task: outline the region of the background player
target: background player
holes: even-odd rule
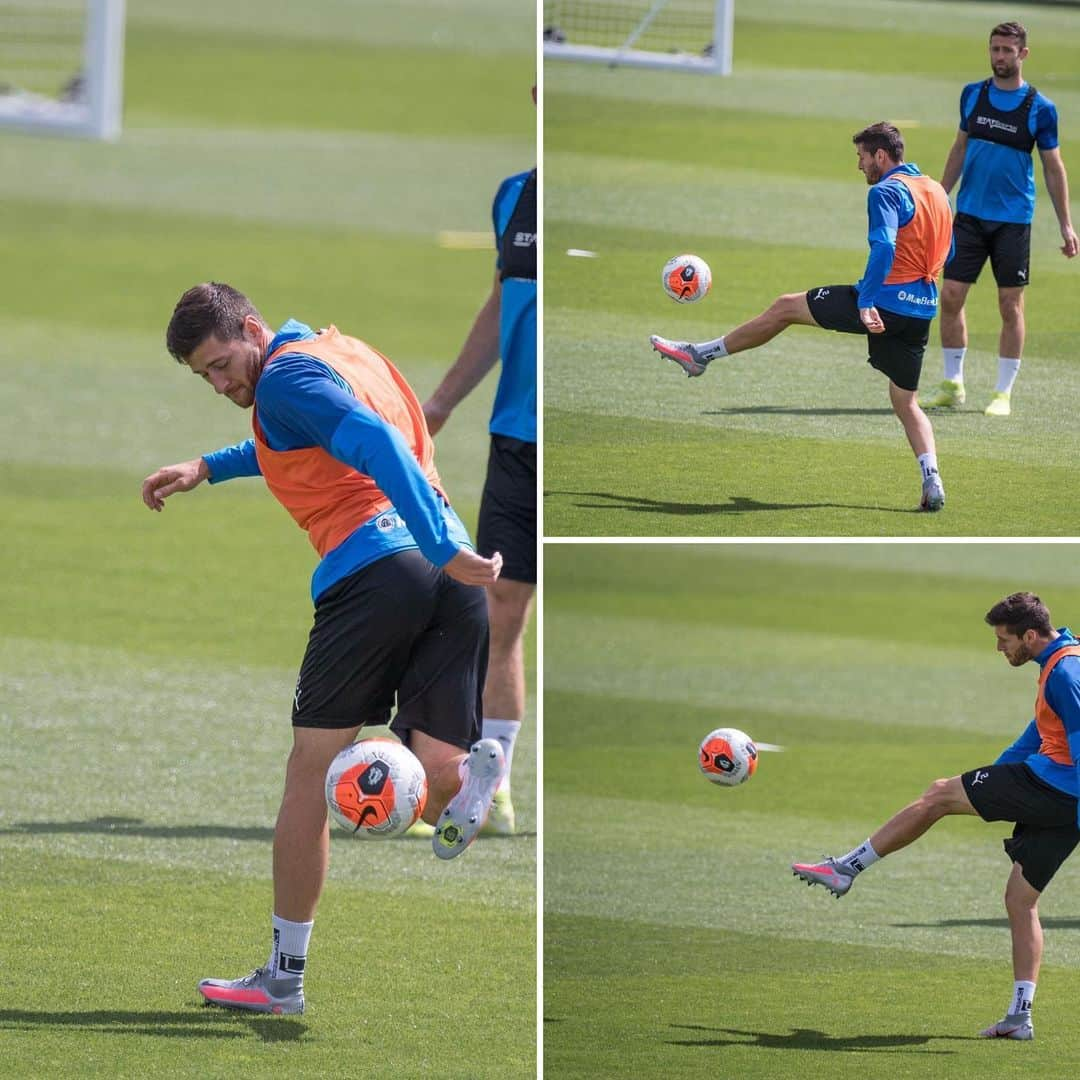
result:
[[[1058,145],[1058,120],[1055,105],[1022,79],[1022,64],[1028,53],[1026,28],[1014,21],[993,27],[989,47],[992,77],[963,87],[960,103],[960,127],[945,166],[941,184],[948,193],[960,179],[955,222],[955,252],[944,268],[940,329],[945,378],[924,407],[955,407],[965,402],[964,363],[968,340],[964,307],[967,294],[988,258],[998,287],[998,302],[1002,323],[999,339],[998,378],[993,398],[984,413],[1003,417],[1011,412],[1011,393],[1021,362],[1025,337],[1024,288],[1029,284],[1030,234],[1036,201],[1032,149],[1038,147],[1047,188],[1058,219],[1064,256],[1074,258],[1079,246],[1071,221],[1067,177]]]
[[[502,367],[490,422],[490,450],[477,531],[477,549],[482,555],[500,551],[504,560],[499,579],[487,589],[491,640],[484,696],[483,736],[501,741],[508,764],[484,831],[511,835],[515,828],[510,783],[514,745],[524,716],[526,696],[523,639],[535,590],[537,537],[536,474],[536,362],[537,348],[536,293],[536,169],[507,178],[498,189],[492,208],[498,254],[494,284],[467,337],[457,359],[423,407],[432,435],[439,431],[455,408],[478,384],[501,356]]]

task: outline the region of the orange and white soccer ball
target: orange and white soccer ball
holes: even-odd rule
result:
[[[711,271],[704,259],[692,254],[682,254],[669,259],[662,272],[662,284],[669,297],[680,303],[691,303],[700,300],[708,293],[711,286]]]
[[[736,786],[748,780],[756,771],[758,759],[758,750],[751,738],[741,730],[730,728],[720,728],[711,732],[702,740],[699,750],[699,766],[702,773],[712,782],[724,786]]]
[[[420,761],[399,741],[387,738],[373,738],[355,742],[337,755],[328,769],[325,784],[325,792],[330,815],[337,824],[358,837],[379,839],[395,837],[404,833],[422,814],[427,799],[427,778]]]

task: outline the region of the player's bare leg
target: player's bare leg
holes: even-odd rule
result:
[[[514,809],[511,800],[511,774],[514,746],[525,712],[526,690],[523,638],[535,591],[534,584],[502,577],[487,590],[490,636],[488,667],[483,696],[484,736],[496,738],[502,744],[507,767],[495,796],[485,832],[509,835],[515,831]]]
[[[723,337],[723,345],[728,355],[759,347],[771,340],[792,325],[818,326],[810,311],[805,292],[781,295],[761,314],[735,328]]]
[[[826,858],[818,863],[792,863],[793,874],[810,885],[822,885],[838,899],[849,891],[857,875],[884,856],[901,849],[920,837],[942,817],[953,814],[976,814],[964,790],[961,778],[957,776],[935,781],[921,797],[899,811],[862,844],[843,856]]]
[[[944,361],[944,377],[937,390],[930,394],[924,403],[925,408],[956,407],[964,403],[966,396],[964,387],[963,366],[968,340],[965,311],[965,306],[970,284],[946,279],[942,283],[939,299],[940,313],[940,337]]]
[[[792,325],[818,325],[810,311],[805,292],[781,295],[761,314],[737,327],[721,338],[701,343],[677,342],[653,334],[649,340],[655,350],[678,365],[691,377],[701,375],[711,360],[761,346],[771,340]]]
[[[894,412],[900,421],[920,467],[922,483],[921,509],[935,513],[944,506],[945,496],[938,468],[933,430],[929,420],[919,405],[917,392],[901,388],[890,380],[889,385],[890,399]]]
[[[1024,287],[1000,287],[998,291],[998,301],[1002,324],[999,340],[998,373],[994,396],[984,413],[991,416],[1008,416],[1011,412],[1011,392],[1020,367],[1025,338]]]
[[[273,863],[274,891],[274,913],[295,923],[313,920],[325,880],[329,861],[329,833],[325,789],[326,773],[335,756],[354,741],[359,730],[358,726],[346,729],[294,728],[294,744],[288,760],[284,792],[275,828]]]
[[[1014,863],[1005,891],[1005,904],[1011,928],[1014,987],[1008,1010],[1004,1018],[979,1033],[985,1038],[1034,1039],[1031,1009],[1043,953],[1043,934],[1037,906],[1041,893],[1024,878],[1021,865]]]
[[[262,1013],[300,1013],[304,1011],[303,976],[315,912],[325,882],[329,858],[329,833],[324,778],[331,762],[340,751],[353,742],[359,730],[358,726],[345,729],[294,728],[294,741],[286,769],[285,788],[275,828],[273,856],[274,908],[272,921],[273,939],[268,964],[236,980],[206,979],[197,988],[207,1004]]]
[[[423,765],[428,782],[428,794],[422,819],[433,825],[461,785],[460,768],[467,754],[462,749],[420,731],[411,731],[409,737],[409,748]]]

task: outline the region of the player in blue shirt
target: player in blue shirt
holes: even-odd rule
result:
[[[1078,239],[1071,222],[1067,176],[1058,145],[1058,119],[1055,104],[1022,79],[1022,64],[1028,54],[1026,30],[1020,23],[1012,22],[996,25],[990,35],[991,78],[965,86],[961,95],[959,130],[946,162],[941,184],[948,193],[960,179],[955,224],[955,252],[944,269],[940,329],[945,379],[924,407],[957,407],[965,401],[963,369],[968,339],[964,308],[967,294],[989,258],[997,287],[1002,326],[999,339],[998,376],[995,394],[984,413],[993,416],[1008,416],[1011,410],[1011,392],[1020,366],[1025,337],[1024,288],[1029,284],[1030,232],[1036,202],[1032,150],[1038,147],[1046,184],[1059,223],[1063,256],[1073,258],[1078,252]]]
[[[839,898],[847,893],[858,875],[882,858],[912,843],[945,816],[961,814],[980,816],[984,821],[1013,821],[1014,831],[1003,847],[1013,866],[1003,896],[1011,930],[1014,986],[1005,1018],[980,1032],[983,1038],[1033,1039],[1031,1011],[1043,949],[1043,935],[1037,907],[1041,894],[1080,840],[1080,643],[1066,626],[1055,630],[1046,606],[1032,592],[1013,593],[993,606],[984,619],[994,630],[998,650],[1014,668],[1035,660],[1040,669],[1034,719],[993,764],[934,782],[921,797],[894,815],[863,843],[845,855],[813,864],[792,864],[794,874],[809,884],[820,884]]]
[[[497,738],[503,746],[507,766],[484,831],[508,835],[516,831],[510,789],[513,748],[526,710],[523,637],[535,591],[537,539],[536,404],[537,327],[536,323],[536,169],[506,178],[498,190],[493,205],[493,223],[498,253],[493,289],[478,313],[457,359],[423,407],[432,435],[440,430],[452,412],[501,358],[502,365],[489,426],[490,450],[477,531],[477,552],[501,551],[504,560],[500,577],[488,590],[490,645],[482,730],[485,738]]]

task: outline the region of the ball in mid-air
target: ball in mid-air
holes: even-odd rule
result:
[[[721,728],[711,732],[702,740],[699,750],[699,769],[710,781],[725,786],[735,786],[745,782],[753,775],[757,767],[758,752],[754,743],[746,733],[734,728]]]
[[[681,254],[672,258],[666,263],[662,272],[662,283],[665,290],[672,299],[680,303],[689,303],[698,301],[708,293],[711,286],[711,271],[707,263],[700,257],[692,254]]]
[[[389,838],[401,835],[417,820],[423,811],[427,795],[427,778],[420,761],[399,741],[387,738],[374,738],[354,742],[335,757],[328,770],[325,783],[325,792],[330,815],[338,825],[357,836],[367,838]]]

